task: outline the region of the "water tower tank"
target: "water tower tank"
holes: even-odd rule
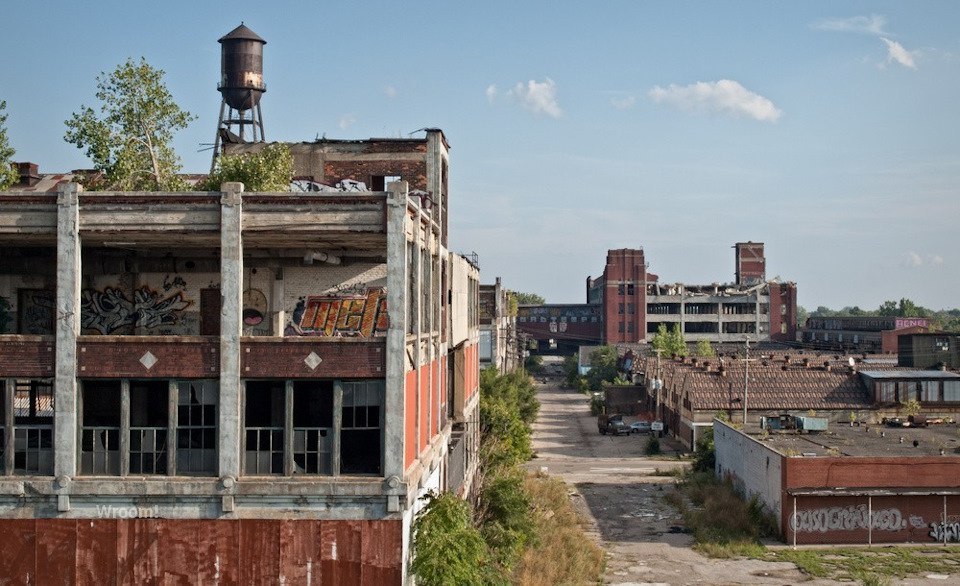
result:
[[[239,111],[250,110],[259,103],[261,96],[266,90],[263,80],[263,46],[266,42],[246,26],[242,24],[218,40],[222,47],[221,60],[221,81],[218,88],[228,106]]]

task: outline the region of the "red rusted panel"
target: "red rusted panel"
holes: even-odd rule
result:
[[[362,526],[369,521],[329,521],[323,523],[321,528],[322,542],[322,561],[321,584],[335,586],[361,583],[362,537]]]
[[[362,563],[362,583],[379,585],[400,584],[402,577],[401,567],[402,551],[402,523],[398,521],[367,521],[363,524],[361,557]]]
[[[322,522],[318,520],[287,520],[280,523],[280,574],[286,583],[301,584],[311,584],[319,582],[321,571],[321,560]]]
[[[83,519],[76,521],[77,525],[76,538],[77,543],[76,564],[77,584],[110,584],[116,582],[118,557],[117,552],[117,520],[91,520]]]
[[[212,524],[216,521],[184,520],[155,520],[153,524],[152,530],[156,536],[157,547],[159,552],[159,557],[157,561],[157,579],[162,584],[190,584],[195,583],[200,571],[199,557],[202,548],[207,546],[206,542],[201,541],[200,528],[201,523]]]
[[[404,469],[409,468],[411,464],[416,460],[417,453],[416,422],[417,370],[411,370],[406,372],[405,378],[404,435],[404,452],[405,456],[404,463]]]
[[[418,419],[419,427],[419,440],[417,454],[421,454],[428,444],[428,432],[429,366],[421,366],[418,370],[418,376],[419,382],[418,391],[419,413]]]
[[[273,584],[278,582],[280,573],[280,562],[279,558],[280,546],[280,520],[245,520],[240,520],[240,555],[238,560],[240,567],[240,582],[244,584]]]
[[[199,521],[197,548],[200,567],[195,584],[241,584],[240,559],[240,539],[241,533],[240,520],[218,520],[216,521]]]
[[[36,533],[34,520],[30,519],[5,520],[3,527],[3,547],[0,547],[0,576],[8,579],[14,583],[28,584],[35,582],[36,552]]]
[[[42,585],[47,584],[51,586],[77,583],[76,565],[77,559],[77,527],[78,521],[70,519],[49,519],[35,521],[36,533],[36,551],[37,583]]]

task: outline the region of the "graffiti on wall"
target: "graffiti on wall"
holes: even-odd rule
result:
[[[939,522],[929,524],[931,530],[928,534],[937,542],[960,542],[960,522],[945,523]]]
[[[263,322],[267,313],[267,299],[263,292],[257,289],[248,289],[243,292],[242,297],[242,319],[245,326],[258,326]]]
[[[52,335],[54,331],[54,319],[56,302],[54,290],[46,289],[20,289],[18,302],[19,333],[33,335]]]
[[[175,325],[180,318],[181,314],[192,302],[186,299],[182,290],[168,295],[145,286],[134,290],[132,299],[119,289],[108,287],[102,290],[86,289],[81,292],[81,328],[86,331],[95,331],[105,335],[124,329],[134,328],[155,329]]]
[[[846,531],[866,529],[870,526],[871,513],[866,505],[835,507],[799,511],[791,517],[790,523],[793,530],[799,532],[811,532]],[[898,508],[890,508],[872,511],[872,526],[874,530],[885,531],[899,531],[905,528],[907,524]]]
[[[291,321],[286,330],[284,335],[297,336],[359,337],[367,338],[385,336],[389,323],[386,304],[386,289],[381,287],[373,287],[360,292],[341,291],[328,295],[301,297],[294,310]]]

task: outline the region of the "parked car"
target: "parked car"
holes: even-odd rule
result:
[[[651,422],[642,420],[634,422],[630,426],[630,434],[643,434],[651,432]]]
[[[619,415],[600,415],[598,418],[598,425],[599,433],[603,435],[610,433],[618,436],[622,434],[627,434],[631,433],[630,427],[623,421],[623,416],[618,414]]]

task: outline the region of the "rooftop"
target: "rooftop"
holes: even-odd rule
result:
[[[826,432],[820,432],[772,431],[768,433],[761,432],[759,426],[751,426],[747,434],[766,445],[788,456],[809,457],[819,456],[846,457],[898,457],[941,456],[941,448],[945,457],[960,458],[960,427],[955,422],[933,423],[926,427],[897,427],[879,423],[859,422],[855,425],[830,423]]]

